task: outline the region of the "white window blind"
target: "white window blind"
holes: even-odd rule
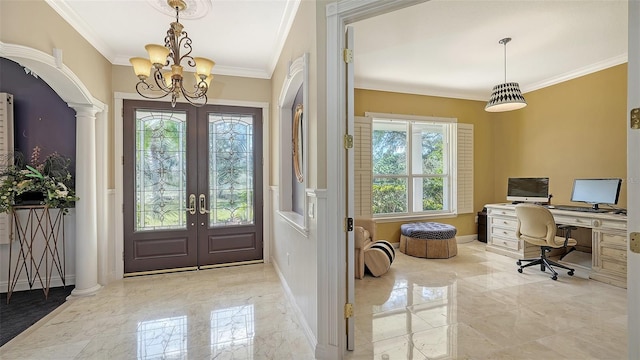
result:
[[[6,93],[0,93],[0,163],[3,167],[9,164],[10,155],[14,150],[14,133],[13,126],[14,122],[13,113],[13,95]],[[0,215],[0,244],[7,244],[10,242],[11,224],[11,216],[5,212]]]
[[[473,147],[473,124],[468,124],[458,123],[457,136],[457,208],[458,214],[473,213],[474,211],[473,196]]]
[[[362,217],[371,217],[372,191],[372,118],[368,117],[354,117],[354,124],[354,188],[355,192],[354,197],[355,202],[354,207],[355,216]]]

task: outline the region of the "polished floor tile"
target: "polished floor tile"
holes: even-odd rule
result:
[[[571,277],[562,272],[557,281],[551,280],[547,274],[531,269],[519,275],[514,259],[486,252],[483,243],[476,242],[458,245],[458,256],[448,259],[424,259],[407,256],[398,252],[390,272],[378,278],[368,276],[356,281],[355,328],[355,351],[347,352],[347,360],[374,359],[394,360],[417,359],[627,359],[627,310],[626,290],[577,276]]]
[[[513,259],[484,251],[483,243],[458,244],[458,255],[449,259],[420,259],[398,253],[390,271],[378,278],[367,275],[363,280],[356,280],[355,337],[356,350],[347,352],[348,360],[462,359],[627,359],[627,310],[626,290],[577,276],[560,275],[554,282],[544,273],[532,270],[520,275]],[[247,360],[270,359],[313,360],[313,353],[272,266],[267,264],[245,266],[129,278],[112,282],[94,296],[70,300],[43,321],[0,348],[0,359],[236,359]]]
[[[261,359],[314,359],[313,352],[298,322],[293,308],[287,299],[273,267],[267,264],[243,266],[129,278],[112,282],[93,296],[69,300],[45,320],[0,348],[1,359],[206,359],[256,360]]]

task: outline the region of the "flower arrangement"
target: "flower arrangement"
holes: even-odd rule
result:
[[[21,204],[21,199],[26,196],[36,194],[38,203],[53,208],[61,208],[66,212],[68,208],[74,207],[77,200],[73,186],[73,178],[69,171],[70,159],[64,157],[55,152],[48,156],[40,163],[40,148],[36,146],[33,150],[29,164],[19,152],[13,155],[13,165],[8,165],[0,170],[0,212],[10,212],[14,206]]]

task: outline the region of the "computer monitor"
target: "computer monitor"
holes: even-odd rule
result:
[[[517,202],[548,202],[549,192],[549,177],[539,177],[535,178],[508,178],[507,199],[508,201]]]
[[[618,203],[619,194],[622,181],[620,178],[608,178],[604,179],[575,179],[574,181],[571,199],[572,202],[583,202],[591,204],[593,209],[598,209],[598,204],[605,204],[614,205]]]

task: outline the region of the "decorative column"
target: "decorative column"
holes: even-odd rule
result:
[[[102,286],[98,283],[98,250],[96,176],[97,171],[96,158],[96,113],[101,110],[93,105],[69,104],[76,112],[76,193],[80,200],[76,202],[76,216],[75,229],[76,233],[75,270],[75,287],[71,294],[73,296],[86,296],[95,294]]]

